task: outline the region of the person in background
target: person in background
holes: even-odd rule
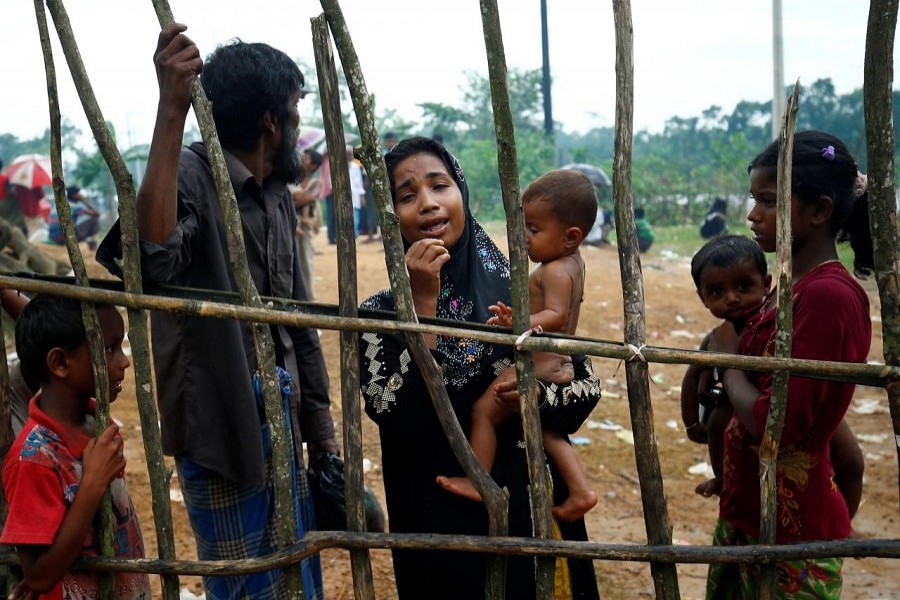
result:
[[[636,234],[639,252],[643,253],[649,250],[654,241],[654,233],[652,228],[645,216],[645,211],[643,207],[635,207],[634,214],[636,230]]]
[[[10,187],[11,196],[14,201],[15,206],[8,207],[6,220],[20,228],[27,237],[40,228],[43,222],[41,215],[41,200],[45,199],[45,194],[42,186],[31,189],[13,183]]]
[[[723,198],[717,197],[705,216],[700,228],[700,234],[703,239],[710,239],[718,236],[727,234],[728,230],[726,217],[727,209],[727,201]]]
[[[144,551],[140,527],[125,481],[124,443],[115,423],[96,438],[94,373],[79,301],[66,298],[38,295],[25,306],[16,325],[16,348],[24,369],[40,382],[40,392],[31,400],[28,419],[4,460],[2,480],[9,507],[0,542],[15,546],[25,577],[9,597],[14,598],[97,598],[99,585],[96,572],[71,569],[79,555],[99,555],[99,544],[93,523],[107,487],[112,500],[115,557],[143,559]],[[114,305],[98,305],[97,314],[106,351],[111,403],[119,395],[129,362],[121,347],[125,334],[123,319]],[[116,600],[140,600],[151,597],[148,575],[122,572],[115,575]]]
[[[86,241],[90,250],[95,250],[97,246],[96,236],[99,232],[100,226],[99,218],[100,212],[89,202],[85,199],[78,186],[71,186],[66,189],[67,199],[70,205],[71,215],[74,225],[76,240],[79,242]],[[52,241],[59,244],[65,243],[65,235],[61,226],[55,203],[53,203],[48,221],[48,238]]]
[[[794,134],[790,185],[793,289],[792,358],[860,363],[866,363],[872,336],[868,296],[838,259],[836,240],[848,240],[854,253],[854,271],[859,275],[872,274],[874,260],[865,181],[845,144],[834,136],[818,131],[802,131]],[[789,379],[776,472],[777,544],[845,539],[851,534],[850,507],[834,477],[836,468],[830,446],[852,399],[855,384],[792,375]],[[725,431],[722,487],[718,519],[713,536],[714,545],[750,545],[759,544],[760,512],[759,448],[763,440],[773,392],[773,373],[724,368],[721,379],[734,413]],[[780,144],[776,139],[751,161],[748,170],[753,205],[747,217],[757,243],[765,253],[776,252],[777,167]],[[805,598],[840,598],[842,587],[842,557],[785,560],[775,564],[778,597]],[[774,356],[777,306],[774,293],[768,294],[761,308],[748,319],[740,336],[728,320],[713,330],[708,345],[710,351],[755,356]],[[759,598],[760,564],[719,563],[709,566],[706,598]]]
[[[363,172],[361,164],[355,159],[352,145],[346,145],[346,155],[349,172],[349,178],[351,197],[353,212],[353,225],[354,237],[358,237],[361,232],[361,213],[362,207],[365,202],[365,190],[363,182]]]
[[[304,281],[307,285],[307,294],[310,301],[315,301],[315,286],[314,263],[315,249],[313,245],[313,240],[321,225],[321,218],[318,202],[321,190],[321,179],[314,176],[320,168],[324,160],[323,156],[315,150],[308,149],[303,152],[303,158],[306,175],[300,184],[288,186],[292,195],[294,206],[297,212],[298,225],[296,231],[301,270]]]
[[[144,282],[236,292],[229,264],[225,225],[204,143],[181,146],[196,75],[209,98],[230,181],[237,198],[246,256],[254,284],[260,295],[303,301],[308,299],[295,239],[297,216],[287,184],[301,181],[304,173],[297,141],[300,118],[298,106],[305,78],[290,56],[266,44],[234,41],[216,48],[204,63],[197,47],[184,33],[186,26],[174,22],[161,31],[154,57],[160,91],[159,107],[145,176],[137,197],[137,215]],[[279,547],[274,502],[274,467],[253,329],[247,322],[152,311],[151,323],[154,366],[157,376],[163,452],[174,457],[188,514],[202,560],[239,560],[269,555]],[[289,428],[291,486],[296,521],[292,525],[298,540],[314,525],[301,444],[309,447],[312,466],[320,452],[337,453],[325,363],[316,329],[272,325],[280,393]],[[204,577],[207,599],[285,598],[282,568],[245,575]],[[323,597],[319,558],[315,554],[290,567],[302,578],[307,600]],[[96,258],[110,271],[121,277],[116,261],[123,255],[118,222],[101,244]]]
[[[383,136],[384,150],[385,154],[391,151],[398,141],[397,135],[392,131],[388,131]]]

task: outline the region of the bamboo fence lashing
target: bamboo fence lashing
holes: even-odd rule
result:
[[[893,62],[884,58],[893,56],[898,12],[898,0],[871,0],[869,15],[864,66],[864,106],[868,157],[869,161],[868,188],[870,207],[870,225],[874,241],[875,272],[881,303],[883,350],[886,365],[900,366],[900,243],[897,218],[895,168],[895,132],[893,120]],[[895,376],[886,385],[894,434],[900,459],[900,379]]]
[[[349,184],[336,68],[327,23],[322,15],[311,21],[313,43],[319,86],[319,92],[333,177],[332,182],[335,199],[338,238],[343,242],[338,246],[339,302],[339,312],[342,317],[358,317],[357,270],[353,209],[350,195],[352,190]],[[347,531],[366,532],[363,468],[359,368],[359,337],[354,331],[341,330],[340,337],[342,420],[345,456]],[[350,552],[355,600],[375,600],[370,556],[367,549],[357,549]]]
[[[296,517],[293,500],[291,470],[291,458],[302,462],[302,452],[290,447],[290,430],[286,422],[276,368],[274,343],[269,328],[259,323],[254,323],[253,332],[257,363],[257,370],[262,382],[265,415],[268,423],[272,454],[277,539],[281,548],[287,548],[296,541]],[[225,227],[229,262],[235,285],[245,305],[263,308],[258,291],[252,279],[245,251],[240,214],[213,119],[211,105],[197,77],[193,83],[192,102],[213,176]],[[285,593],[291,598],[301,599],[305,597],[300,570],[295,568],[284,570]],[[162,28],[175,21],[167,0],[151,0]]]
[[[71,73],[95,139],[113,178],[119,200],[123,246],[123,268],[125,289],[140,295],[143,289],[140,274],[140,263],[135,212],[135,196],[132,178],[106,124],[79,52],[65,7],[59,0],[48,0],[48,5]],[[165,465],[161,446],[158,414],[156,408],[151,369],[147,317],[145,311],[128,309],[129,338],[134,364],[137,402],[143,435],[143,441],[151,489],[152,507],[156,529],[158,552],[162,558],[175,559],[175,551],[169,491],[170,472]],[[179,594],[179,583],[177,577],[167,576],[162,579],[163,597],[167,600],[175,600]],[[68,212],[68,201],[65,205]]]
[[[525,239],[524,213],[519,193],[519,179],[514,127],[510,108],[507,69],[499,11],[496,0],[480,0],[482,24],[487,57],[501,190],[506,217],[506,227],[509,243],[513,321],[513,334],[520,334],[530,328],[530,307],[528,281],[528,262]],[[546,464],[538,405],[538,388],[534,374],[533,358],[530,351],[515,347],[516,376],[521,406],[520,410],[530,483],[529,490],[535,534],[537,538],[551,539],[553,535],[551,489]],[[555,560],[538,559],[536,578],[536,598],[549,599],[553,597],[555,578]]]
[[[67,251],[75,274],[81,286],[89,287],[86,268],[76,239],[63,176],[61,152],[61,117],[59,108],[55,69],[43,0],[34,0],[35,11],[46,74],[50,120],[50,152],[53,188],[59,220],[64,232]],[[81,303],[81,309],[93,371],[96,404],[95,415],[96,436],[100,435],[109,425],[109,392],[108,367],[105,354],[105,346],[96,310],[93,304]],[[110,493],[107,488],[99,505],[97,533],[100,555],[113,556],[115,552],[113,533],[114,520]],[[113,574],[101,572],[98,576],[99,597],[104,600],[113,600],[115,596],[115,584]]]
[[[614,157],[613,173],[616,229],[620,240],[618,251],[623,289],[623,304],[625,324],[625,341],[633,353],[625,362],[625,368],[630,412],[635,441],[635,452],[648,542],[652,545],[672,545],[672,529],[668,513],[653,423],[652,403],[650,398],[648,365],[642,353],[645,343],[645,326],[643,283],[635,226],[631,183],[633,127],[633,32],[630,0],[613,0],[616,47],[616,97]],[[677,575],[674,565],[651,562],[651,573],[657,597],[665,599],[676,599],[680,597]]]
[[[798,106],[798,99],[800,87],[798,82],[788,100],[779,137],[779,149],[777,169],[776,236],[776,270],[777,281],[776,312],[775,356],[781,358],[790,357],[792,349],[793,313],[792,234],[791,212],[792,200],[792,168],[793,142]],[[776,478],[777,458],[784,422],[788,391],[789,375],[781,370],[776,370],[773,375],[772,393],[765,429],[762,433],[759,450],[760,470],[760,543],[771,544],[776,540],[777,483]],[[760,589],[761,597],[768,600],[776,596],[776,568],[771,564],[764,567]]]
[[[373,194],[378,209],[385,250],[385,260],[399,318],[413,323],[417,322],[398,222],[393,211],[388,179],[370,99],[357,55],[339,4],[336,0],[320,0],[344,69],[362,140],[361,158],[371,181]],[[501,490],[473,454],[450,403],[440,370],[426,344],[423,335],[407,333],[406,337],[411,355],[422,372],[439,421],[456,458],[484,500],[488,512],[489,534],[495,536],[507,535],[508,527],[508,498],[505,490]],[[499,599],[505,597],[505,560],[501,557],[486,560],[486,598]]]

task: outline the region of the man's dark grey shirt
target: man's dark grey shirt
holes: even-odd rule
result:
[[[187,454],[193,461],[230,479],[252,485],[264,485],[264,466],[259,415],[250,377],[257,366],[250,324],[235,321],[165,312],[151,312],[152,342],[161,417],[163,451],[170,455]],[[212,175],[201,143],[182,150],[179,164],[177,226],[162,244],[140,241],[143,281],[214,290],[235,291],[228,260],[225,229]],[[305,301],[306,297],[295,241],[296,216],[290,194],[283,183],[270,176],[261,186],[235,155],[225,152],[226,162],[238,202],[248,263],[259,294]],[[334,437],[334,425],[329,410],[328,375],[316,330],[271,326],[277,362],[293,376],[294,432],[302,431],[302,441],[314,442]],[[114,274],[121,274],[112,259],[121,257],[121,235],[118,222],[101,244],[96,258]]]

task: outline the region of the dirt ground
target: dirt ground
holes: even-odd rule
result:
[[[603,385],[603,398],[578,435],[577,450],[601,501],[585,518],[591,541],[642,544],[647,541],[638,487],[633,444],[608,426],[614,423],[631,432],[624,377],[615,360],[594,358],[594,367]],[[691,467],[708,460],[705,448],[688,441],[681,425],[678,398],[684,366],[650,364],[654,420],[675,544],[708,544],[717,514],[716,501],[695,495],[694,488],[706,475],[688,472]],[[863,502],[852,525],[862,538],[899,538],[897,468],[886,395],[882,389],[860,387],[847,417],[865,453],[866,467]],[[642,258],[645,287],[648,345],[695,349],[703,334],[716,323],[696,297],[689,271],[689,256],[678,256],[664,248],[654,248]],[[617,253],[613,246],[583,248],[588,275],[578,334],[595,338],[621,341],[623,334],[622,298]],[[156,555],[149,489],[132,380],[128,383],[113,408],[113,416],[124,423],[123,433],[128,441],[128,482],[143,525],[148,557]],[[844,566],[844,599],[900,597],[900,572],[897,563],[882,559],[848,560]],[[610,599],[653,596],[653,588],[648,565],[632,562],[596,561],[595,570],[603,596]],[[342,550],[329,550],[322,554],[327,598],[331,600],[353,599],[349,554]],[[382,244],[358,244],[359,298],[363,298],[387,285]],[[316,240],[321,254],[316,257],[316,288],[319,302],[338,303],[336,246],[328,245],[323,233]],[[337,331],[322,331],[322,339],[331,377],[331,395],[337,432],[341,431],[339,348]],[[365,476],[367,485],[383,499],[378,437],[375,425],[363,415],[364,455],[371,464]],[[177,484],[173,479],[172,502],[178,557],[188,559],[197,555]],[[389,552],[378,550],[371,553],[377,599],[396,598]],[[706,565],[678,565],[682,598],[701,598],[704,592]],[[883,361],[878,297],[873,281],[863,283],[870,295],[874,333],[870,360]],[[182,586],[199,593],[203,590],[198,578],[182,578]],[[100,276],[99,267],[91,265],[91,273]],[[505,250],[505,239],[497,242]]]

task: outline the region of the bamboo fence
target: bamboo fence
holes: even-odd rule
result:
[[[626,328],[623,342],[555,335],[531,336],[516,345],[517,335],[527,328],[528,300],[523,219],[497,0],[480,0],[494,111],[500,172],[511,254],[515,324],[512,333],[464,323],[464,336],[492,343],[514,344],[530,473],[536,538],[506,538],[507,498],[474,457],[451,408],[438,370],[424,342],[426,335],[461,335],[461,323],[416,317],[413,308],[397,219],[392,206],[380,143],[362,72],[338,0],[320,0],[324,14],[311,22],[340,229],[339,307],[260,297],[247,273],[239,216],[205,95],[197,82],[192,99],[210,157],[229,233],[229,255],[238,293],[166,287],[144,290],[140,279],[133,183],[97,105],[61,0],[46,0],[92,130],[117,184],[124,251],[124,285],[89,280],[75,238],[62,175],[55,72],[42,0],[34,0],[47,73],[54,193],[76,279],[0,276],[0,288],[65,296],[82,300],[98,385],[98,427],[109,421],[105,363],[93,302],[127,307],[160,558],[129,560],[105,556],[79,558],[76,567],[105,573],[128,571],[161,574],[164,599],[178,598],[178,575],[231,575],[285,568],[290,598],[304,598],[295,564],[327,547],[349,549],[356,599],[374,599],[369,548],[453,550],[488,554],[486,598],[505,597],[505,556],[522,555],[538,557],[538,598],[552,597],[555,557],[649,562],[657,598],[679,598],[675,563],[756,563],[768,567],[762,595],[774,597],[773,565],[778,561],[823,557],[900,557],[900,540],[856,540],[774,545],[774,475],[788,374],[881,386],[888,390],[893,428],[900,452],[900,252],[895,205],[894,148],[891,96],[893,73],[891,63],[880,58],[892,55],[899,0],[871,1],[866,50],[864,95],[869,156],[870,215],[876,252],[876,279],[881,297],[885,366],[788,359],[790,321],[779,322],[779,348],[773,359],[646,346],[640,259],[635,243],[619,244]],[[267,421],[285,423],[274,379],[274,352],[268,324],[340,330],[348,512],[348,532],[309,532],[299,541],[287,525],[278,531],[281,549],[268,557],[236,561],[177,560],[175,556],[168,488],[170,475],[162,462],[145,316],[148,309],[254,322]],[[746,547],[674,546],[653,427],[647,368],[649,362],[689,364],[775,371],[779,383],[761,449],[761,545]],[[490,522],[489,537],[422,534],[372,534],[364,530],[357,332],[404,332],[420,369],[426,373],[433,404],[457,458],[485,500]],[[624,360],[648,545],[632,545],[552,540],[547,476],[543,461],[531,352],[577,353]],[[354,241],[332,38],[347,78],[362,138],[361,158],[370,176],[384,238],[386,265],[397,302],[397,314],[358,310]],[[631,8],[629,0],[615,0],[617,105],[614,170],[616,226],[623,240],[635,240],[631,192],[633,81]],[[789,188],[779,190],[778,306],[790,307]],[[0,443],[11,443],[6,365],[0,367]],[[281,524],[293,522],[288,473],[276,476],[277,510]],[[272,428],[276,464],[289,464],[288,432],[281,426]],[[797,87],[784,117],[782,155],[790,156]],[[162,27],[173,19],[165,0],[152,0]],[[789,182],[790,163],[779,158],[779,180]],[[16,554],[0,551],[0,564],[18,565]],[[105,577],[101,595],[111,597],[111,578]]]

